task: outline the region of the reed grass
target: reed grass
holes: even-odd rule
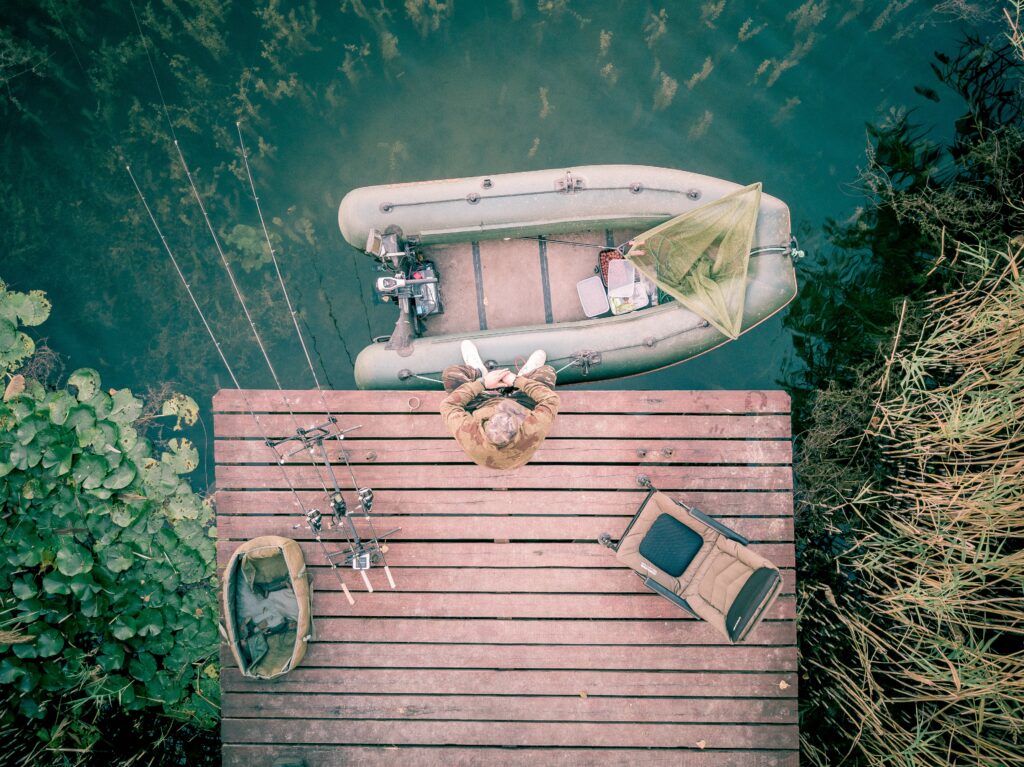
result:
[[[829,681],[816,692],[828,723],[852,738],[846,754],[827,751],[820,738],[804,738],[804,755],[814,764],[834,764],[838,757],[861,763],[895,765],[1024,765],[1024,282],[1021,278],[1024,247],[1018,240],[1002,253],[961,244],[954,259],[953,289],[913,305],[913,334],[904,333],[874,384],[875,412],[863,437],[884,469],[852,491],[843,489],[848,548],[837,564],[848,573],[848,587],[837,593],[827,586],[809,584],[802,589],[800,617],[822,641],[833,642],[835,651],[804,655],[805,664]]]

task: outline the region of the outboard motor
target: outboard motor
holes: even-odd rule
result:
[[[418,319],[443,312],[438,287],[438,275],[432,262],[422,262],[408,242],[403,249],[397,234],[382,234],[376,230],[370,230],[365,251],[381,261],[381,270],[389,273],[377,279],[374,286],[377,297],[384,302],[395,301],[399,307],[399,317],[386,348],[401,351],[409,348],[419,329]]]

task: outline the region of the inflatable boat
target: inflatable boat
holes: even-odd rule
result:
[[[539,347],[559,373],[559,384],[601,380],[643,373],[685,361],[738,337],[781,310],[794,298],[797,288],[793,260],[795,249],[788,206],[755,184],[747,186],[679,170],[633,165],[603,165],[366,187],[348,192],[339,206],[339,225],[345,240],[378,260],[375,296],[399,309],[394,333],[376,339],[359,353],[355,365],[356,384],[365,389],[438,388],[443,368],[461,362],[460,342],[472,339],[488,366],[513,367]]]

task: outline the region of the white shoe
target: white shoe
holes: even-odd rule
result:
[[[487,369],[483,362],[476,346],[472,341],[467,339],[462,341],[461,346],[461,351],[465,364],[478,370],[482,376],[486,375]]]
[[[537,350],[532,353],[518,373],[518,375],[525,376],[533,372],[546,363],[546,353],[542,350]]]

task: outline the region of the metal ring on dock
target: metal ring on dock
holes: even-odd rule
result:
[[[418,409],[422,403],[421,399],[416,396],[412,396],[408,398],[407,402],[410,412],[412,412]]]

